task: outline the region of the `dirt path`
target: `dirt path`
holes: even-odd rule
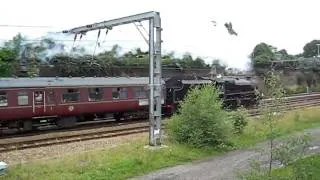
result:
[[[263,163],[267,163],[268,156],[262,154],[260,150],[267,149],[269,143],[261,143],[250,149],[239,150],[230,152],[224,155],[212,158],[202,161],[189,163],[184,165],[163,169],[141,177],[133,178],[134,179],[138,179],[169,180],[173,179],[177,180],[181,179],[186,180],[199,180],[197,179],[206,180],[224,180],[235,179],[235,170],[244,170],[248,169],[249,165],[250,159],[258,160]],[[309,133],[312,138],[311,147],[314,147],[308,150],[308,154],[320,153],[320,148],[318,148],[320,145],[320,127],[315,129],[310,129],[303,132]],[[279,166],[275,164],[274,166]]]

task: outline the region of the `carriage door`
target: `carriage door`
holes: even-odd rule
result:
[[[43,90],[35,90],[33,93],[33,114],[37,116],[39,116],[43,115],[46,109],[45,108],[45,91]]]
[[[54,89],[46,89],[45,93],[46,97],[45,106],[44,105],[45,111],[45,113],[48,115],[55,115],[56,105],[56,97]]]

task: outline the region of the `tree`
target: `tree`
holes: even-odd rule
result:
[[[9,42],[5,42],[4,47],[8,48],[14,51],[16,57],[18,56],[21,51],[22,45],[23,45],[23,41],[25,41],[25,39],[20,33],[18,34],[12,38],[12,40],[7,41]]]
[[[98,59],[100,64],[104,65],[106,67],[116,66],[120,66],[123,65],[123,62],[118,60],[120,59],[118,58],[119,54],[120,46],[116,45],[114,45],[111,50],[107,51],[105,51],[97,55],[97,59]]]
[[[174,56],[174,52],[170,52],[162,56],[162,65],[167,66],[172,66],[176,65],[174,63],[175,59]]]
[[[270,144],[270,152],[269,167],[268,172],[269,178],[271,175],[272,165],[272,161],[274,158],[274,141],[277,136],[278,136],[279,130],[277,126],[276,125],[278,120],[280,116],[280,109],[282,104],[283,104],[285,92],[283,87],[281,83],[280,82],[280,76],[276,75],[273,71],[269,71],[267,75],[264,80],[265,82],[266,92],[268,97],[270,97],[269,107],[265,105],[264,105],[262,110],[263,112],[263,119],[265,123],[268,127],[268,130],[267,137]]]
[[[4,47],[1,47],[0,50],[0,75],[1,77],[5,77],[12,76],[15,70],[15,67],[18,63],[18,58],[20,54],[21,46],[24,39],[21,34],[17,34],[19,35],[14,36],[12,40],[10,40],[7,42],[5,42]]]
[[[182,103],[180,104],[179,113],[174,115],[169,122],[168,129],[170,137],[174,140],[180,143],[185,143],[197,147],[203,147],[208,146],[215,147],[219,146],[230,145],[229,142],[230,133],[232,133],[232,126],[230,120],[226,111],[222,107],[222,100],[218,98],[219,96],[219,91],[212,85],[206,85],[200,87],[198,86],[191,89]]]
[[[3,47],[1,48],[0,49],[0,77],[7,77],[12,75],[13,69],[12,65],[16,60],[16,54],[14,50],[9,48]]]
[[[275,59],[275,53],[274,53],[276,49],[272,46],[265,43],[261,43],[257,45],[256,45],[251,54],[251,59],[253,63],[254,66],[268,62],[270,62]]]
[[[317,56],[318,54],[318,49],[317,44],[320,44],[320,40],[312,40],[312,41],[306,44],[303,48],[303,57],[307,58]]]
[[[124,54],[121,58],[126,66],[147,66],[149,64],[148,57],[148,51],[143,52],[140,48],[138,48],[133,51],[130,51]]]
[[[190,68],[192,67],[193,59],[190,53],[186,53],[184,54],[183,55],[181,60],[180,58],[179,64],[180,64],[184,67]]]
[[[287,60],[294,59],[295,56],[288,54],[286,49],[280,49],[282,50],[278,51],[275,53],[277,60]]]
[[[261,43],[257,45],[256,45],[253,51],[250,56],[251,61],[251,65],[253,69],[258,74],[263,74],[270,70],[271,64],[272,66],[272,61],[287,60],[293,59],[297,57],[296,56],[288,54],[287,50],[285,49],[277,50],[277,48],[271,45],[269,45],[265,43]]]
[[[192,66],[193,67],[198,68],[202,68],[206,66],[206,65],[203,59],[202,59],[198,57],[193,61]]]

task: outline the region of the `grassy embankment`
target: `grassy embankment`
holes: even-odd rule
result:
[[[315,180],[320,178],[320,154],[317,154],[297,161],[290,165],[283,168],[277,169],[272,172],[272,173],[274,177],[278,177],[278,179],[295,179],[300,176],[300,180],[301,179]],[[295,172],[294,168],[300,168],[295,171],[299,170],[297,171],[299,172]]]
[[[0,178],[1,179],[49,179],[113,179],[122,179],[147,173],[160,168],[170,166],[219,154],[226,150],[219,150],[211,148],[201,149],[195,149],[184,145],[172,143],[165,140],[164,144],[169,147],[155,151],[151,151],[144,148],[144,145],[147,144],[147,137],[138,139],[130,144],[126,144],[104,150],[99,150],[92,152],[88,152],[62,158],[43,161],[43,160],[34,161],[27,164],[20,164],[10,168],[8,175]],[[300,110],[286,114],[282,119],[277,122],[280,129],[280,135],[284,135],[312,127],[320,127],[320,108],[308,108],[310,109]],[[251,120],[242,135],[232,137],[232,142],[234,142],[236,148],[248,147],[266,139],[267,129],[262,123],[257,120]]]

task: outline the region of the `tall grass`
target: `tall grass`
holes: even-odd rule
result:
[[[309,180],[315,180],[320,178],[320,153],[316,155],[310,156],[303,159],[297,161],[283,168],[277,169],[273,171],[273,176],[278,178],[276,179],[283,179],[290,180],[294,179]]]

